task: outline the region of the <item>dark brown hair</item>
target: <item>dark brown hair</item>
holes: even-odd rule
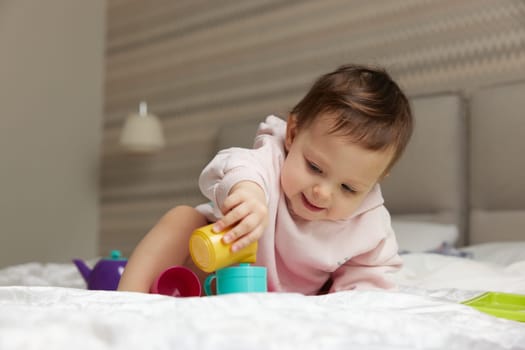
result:
[[[399,158],[403,152],[411,136],[413,128],[413,120],[409,103],[407,98],[399,87],[384,69],[358,65],[343,65],[334,71],[320,77],[303,98],[291,111],[297,122],[297,126],[299,130],[310,125],[318,117],[324,115],[333,116],[335,122],[330,132],[348,136],[350,141],[357,143],[370,150],[386,150],[390,148],[394,151],[392,160],[385,171],[385,175]]]

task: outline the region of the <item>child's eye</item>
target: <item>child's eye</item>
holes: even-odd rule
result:
[[[344,191],[350,193],[355,193],[356,191],[352,188],[349,186],[345,184],[342,184],[341,186],[343,190]]]
[[[309,161],[307,161],[308,166],[310,169],[311,170],[316,173],[322,173],[321,169],[316,165],[313,163]]]

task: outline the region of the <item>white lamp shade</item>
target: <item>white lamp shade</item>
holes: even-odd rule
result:
[[[135,153],[153,153],[162,149],[165,145],[165,141],[163,133],[162,125],[158,117],[154,115],[145,113],[138,114],[130,114],[126,120],[120,136],[120,144],[128,151]]]

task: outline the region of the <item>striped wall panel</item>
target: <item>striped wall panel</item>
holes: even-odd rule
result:
[[[525,0],[340,0],[308,1],[260,0],[254,1],[214,0],[108,0],[104,135],[101,174],[101,215],[100,254],[118,248],[127,255],[165,210],[179,204],[197,204],[203,200],[197,190],[197,178],[201,169],[214,153],[217,132],[222,124],[248,118],[261,118],[271,113],[284,115],[298,100],[318,75],[346,62],[381,64],[387,67],[410,95],[455,90],[467,94],[483,85],[525,78]],[[141,100],[147,101],[151,111],[161,117],[167,136],[167,148],[155,156],[139,157],[124,154],[118,145],[119,132],[126,115],[135,110]]]

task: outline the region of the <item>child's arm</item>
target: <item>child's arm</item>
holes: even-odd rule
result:
[[[219,219],[213,229],[218,232],[229,226],[229,233],[224,236],[225,243],[235,241],[231,249],[235,251],[242,248],[259,239],[267,226],[268,214],[268,184],[273,182],[270,179],[276,171],[271,147],[263,147],[256,149],[250,149],[232,148],[220,151],[204,169],[199,179],[199,185],[202,193],[214,203],[214,207],[221,210],[215,214]]]
[[[167,212],[139,243],[128,261],[117,290],[124,291],[148,292],[155,278],[165,269],[174,265],[183,265],[188,258],[189,254],[189,238],[192,232],[197,228],[207,224],[205,217],[193,208],[186,206],[179,206]]]

